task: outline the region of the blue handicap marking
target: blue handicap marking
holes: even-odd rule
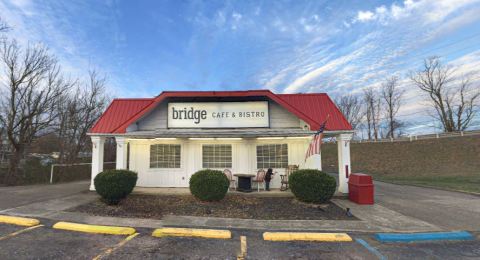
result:
[[[387,260],[387,257],[383,256],[376,248],[368,244],[365,240],[359,238],[355,238],[356,242],[357,242],[363,246],[372,253],[376,255],[380,260]]]
[[[474,236],[470,233],[466,231],[460,231],[456,232],[440,232],[418,233],[377,233],[375,236],[376,239],[381,242],[407,242],[424,241],[447,240],[473,240]]]

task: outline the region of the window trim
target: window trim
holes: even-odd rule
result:
[[[228,168],[229,169],[233,168],[234,155],[233,154],[233,145],[229,143],[205,143],[201,144],[201,165],[202,169],[224,169]],[[230,166],[220,167],[203,167],[205,166],[204,157],[204,147],[207,146],[229,146],[230,148]],[[218,162],[209,162],[212,163],[220,163]]]
[[[284,167],[283,165],[279,167],[270,167],[272,168],[281,169],[286,168],[289,164],[289,144],[287,143],[257,143],[255,146],[255,167],[257,167],[257,169],[263,169],[270,168],[266,166],[265,167],[265,162],[261,162],[263,163],[262,167],[258,167],[260,166],[259,164],[258,147],[261,146],[268,146],[285,145],[286,147],[286,154],[285,156],[287,161],[286,162],[282,162],[280,163],[285,163]],[[268,156],[263,156],[264,158]]]
[[[183,156],[183,145],[179,143],[152,143],[150,144],[149,145],[149,155],[148,168],[150,171],[167,170],[181,170],[183,166],[183,160],[182,162]],[[151,160],[152,146],[156,146],[154,145],[160,145],[175,146],[179,146],[180,150],[179,157],[179,167],[152,167],[151,164]]]

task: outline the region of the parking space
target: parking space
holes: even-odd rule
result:
[[[245,235],[247,243],[246,259],[383,259],[438,259],[471,259],[480,258],[480,242],[478,238],[479,234],[474,234],[477,239],[470,241],[459,241],[403,243],[381,243],[374,238],[373,234],[348,234],[353,238],[353,242],[280,242],[264,241],[262,236],[263,232],[248,230],[232,230],[232,239],[216,239],[177,237],[152,237],[152,229],[137,229],[138,235],[131,236],[131,240],[125,235],[103,235],[53,229],[53,223],[42,221],[43,226],[32,229],[22,233],[16,232],[29,227],[0,224],[0,237],[6,237],[0,240],[0,259],[93,259],[100,256],[104,259],[236,259],[240,251],[240,237]]]
[[[121,236],[90,234],[57,230],[45,226],[30,230],[0,241],[0,259],[92,259],[101,252],[116,244],[124,238]],[[24,229],[26,227],[2,225],[0,231],[3,234],[9,233]]]
[[[306,242],[302,241],[290,242],[280,242],[264,241],[261,232],[244,232],[248,239],[248,259],[374,259],[374,255],[360,245],[354,242]]]
[[[0,224],[0,237],[3,237],[14,232],[18,231],[22,229],[24,229],[24,227],[13,225],[4,224]]]
[[[399,243],[382,243],[374,239],[373,235],[359,234],[353,237],[362,239],[368,243],[368,245],[377,250],[387,259],[480,259],[480,242],[478,239],[478,234],[475,235],[477,239],[470,241],[445,241],[423,242]]]
[[[142,234],[115,251],[104,259],[236,259],[237,253],[239,249],[239,243],[238,236],[228,240],[219,239],[189,238],[179,237],[170,237],[158,238],[150,236],[150,234]]]

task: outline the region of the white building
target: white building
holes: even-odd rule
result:
[[[92,161],[92,191],[94,177],[103,170],[103,158],[104,142],[106,137],[115,137],[117,144],[116,168],[133,170],[138,173],[137,187],[188,187],[190,176],[198,170],[206,168],[223,170],[228,167],[234,173],[256,173],[258,169],[273,168],[282,175],[287,165],[297,165],[301,168],[311,168],[322,169],[321,155],[314,155],[305,160],[305,154],[312,137],[328,117],[324,133],[325,137],[334,136],[338,142],[339,168],[339,192],[348,193],[348,175],[351,170],[350,163],[350,142],[353,132],[350,125],[329,97],[325,94],[275,94],[267,90],[251,90],[253,91],[163,92],[155,98],[137,99],[115,99],[107,109],[89,133],[93,142]],[[280,176],[275,176],[270,186],[276,188],[280,187]]]

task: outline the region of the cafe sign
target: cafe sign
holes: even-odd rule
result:
[[[264,127],[269,127],[269,113],[267,101],[249,101],[245,102],[177,102],[168,104],[168,128],[241,128]]]

